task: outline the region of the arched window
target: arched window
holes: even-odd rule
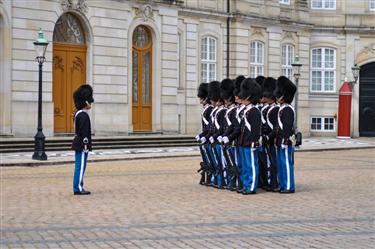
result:
[[[282,61],[281,65],[282,69],[282,75],[287,77],[290,79],[292,79],[293,73],[292,63],[294,56],[294,46],[291,44],[283,44],[282,47]]]
[[[217,74],[217,42],[216,38],[208,36],[209,37],[204,37],[201,41],[201,81],[204,82],[209,82],[215,80],[216,80]]]
[[[262,42],[258,41],[252,41],[250,44],[250,77],[254,78],[260,75],[264,75],[264,45]]]
[[[311,50],[311,79],[310,90],[313,92],[335,92],[336,72],[336,50],[332,48],[315,48]]]
[[[73,14],[67,13],[60,17],[56,23],[54,30],[53,37],[53,41],[55,42],[68,43],[72,43],[85,44],[85,39],[83,29],[79,21]]]

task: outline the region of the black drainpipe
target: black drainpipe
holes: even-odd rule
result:
[[[230,57],[230,1],[232,0],[227,0],[227,16],[228,14],[227,21],[227,59],[226,63],[227,71],[227,78],[229,78],[229,71]]]

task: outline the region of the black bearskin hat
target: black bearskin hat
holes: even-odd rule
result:
[[[93,90],[91,86],[86,84],[84,85],[82,85],[78,88],[76,90],[73,95],[73,98],[76,109],[78,110],[82,109],[87,106],[86,100],[89,104],[90,104],[94,102],[93,95]]]
[[[208,84],[206,83],[201,83],[199,86],[197,96],[198,97],[202,99],[204,99],[208,98]]]
[[[275,95],[276,97],[280,97],[283,96],[284,101],[289,104],[292,102],[297,89],[295,85],[286,77],[284,76],[282,76],[278,78],[277,82],[277,86],[275,91]]]
[[[234,81],[234,90],[233,92],[234,96],[238,96],[240,91],[240,87],[243,80],[245,80],[245,77],[242,75],[238,76]]]
[[[263,82],[266,78],[264,76],[260,75],[256,77],[255,80],[261,87],[263,83]]]
[[[220,100],[220,83],[217,81],[213,81],[208,84],[208,96],[210,100],[215,101],[215,102]]]
[[[275,79],[271,77],[267,77],[263,82],[262,86],[263,96],[269,98],[274,97],[273,93],[276,87],[276,81]]]
[[[230,79],[225,79],[221,82],[220,87],[220,89],[221,99],[225,100],[234,101],[234,97],[233,93],[234,89],[234,84],[232,80]]]
[[[261,95],[261,86],[252,78],[246,78],[241,84],[241,89],[239,95],[240,98],[243,99],[249,99],[249,101],[253,104],[255,104],[259,102]]]

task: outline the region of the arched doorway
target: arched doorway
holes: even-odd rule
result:
[[[135,28],[132,39],[132,73],[132,117],[133,131],[152,131],[152,38],[150,30],[145,25],[140,25]]]
[[[360,74],[359,95],[359,132],[360,136],[375,136],[375,61],[361,66]]]
[[[87,49],[84,32],[81,24],[77,17],[70,13],[64,13],[58,20],[55,26],[53,36],[53,92],[54,114],[54,133],[69,133],[74,132],[73,117],[75,110],[73,99],[72,97],[73,93],[78,87],[86,82],[86,53]]]

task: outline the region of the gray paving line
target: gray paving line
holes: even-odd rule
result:
[[[233,225],[238,226],[274,225],[285,224],[310,224],[338,223],[362,222],[375,222],[375,217],[370,216],[368,217],[360,217],[321,219],[293,219],[287,220],[265,221],[259,221],[247,220],[223,222],[201,223],[178,223],[152,224],[133,224],[121,226],[83,226],[79,227],[75,226],[69,226],[65,227],[63,226],[43,228],[34,227],[26,228],[9,228],[1,227],[0,232],[24,232],[31,231],[35,232],[44,231],[54,231],[89,230],[120,230],[144,228],[163,228],[194,227],[204,227],[233,226]]]
[[[249,232],[227,233],[205,234],[204,237],[206,239],[221,239],[250,238],[264,239],[275,238],[290,238],[294,237],[311,238],[321,237],[348,236],[361,236],[368,235],[370,239],[374,240],[373,236],[375,231],[352,231],[344,232],[346,231],[314,232],[282,232],[268,233],[268,234],[257,232],[251,231]],[[66,242],[74,243],[91,242],[105,242],[132,241],[162,241],[189,240],[187,241],[196,240],[201,240],[203,235],[176,235],[174,236],[124,236],[120,237],[104,238],[81,238],[62,240],[64,239],[38,240],[27,240],[23,241],[11,240],[2,240],[0,244],[4,245],[25,244],[56,244]]]
[[[100,177],[119,176],[139,176],[146,175],[144,176],[155,175],[163,175],[167,174],[176,175],[189,175],[193,173],[198,175],[195,170],[173,170],[169,171],[153,171],[141,172],[143,171],[127,173],[101,174],[92,174],[88,173],[87,177],[92,178],[90,177],[95,177],[102,178]],[[366,165],[353,166],[349,167],[343,166],[338,167],[332,166],[324,166],[316,167],[316,165],[312,165],[304,166],[304,168],[298,168],[298,162],[294,167],[300,171],[322,171],[337,170],[341,171],[348,170],[374,170],[375,166],[371,164],[373,162],[369,162],[371,165],[368,166]],[[43,176],[34,175],[26,174],[19,174],[21,175],[7,176],[2,175],[2,179],[43,179],[47,177],[50,178],[70,178],[73,176],[70,174],[63,174],[59,175],[53,174],[43,174]],[[197,169],[198,171],[198,166]]]

